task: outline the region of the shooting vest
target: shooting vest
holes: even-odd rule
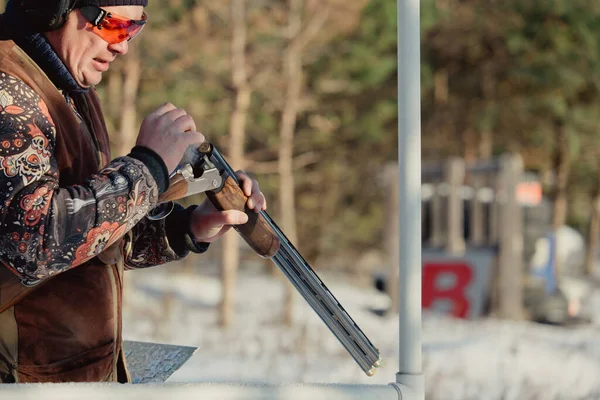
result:
[[[96,258],[47,280],[32,288],[24,287],[16,276],[0,263],[0,382],[87,382],[113,381],[126,382],[130,380],[124,362],[121,333],[122,281],[123,268],[121,250],[117,248],[112,258],[103,257],[104,262]],[[85,94],[89,110],[79,110],[89,122],[87,126],[80,121],[61,93],[38,66],[12,41],[0,42],[0,71],[22,80],[36,92],[46,104],[56,127],[56,144],[54,155],[58,163],[60,187],[81,184],[108,162],[110,150],[108,135],[98,97],[94,89]],[[102,159],[99,166],[89,134],[96,136]]]

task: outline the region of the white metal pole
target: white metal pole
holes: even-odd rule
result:
[[[399,371],[396,376],[396,382],[402,387],[402,394],[409,394],[411,399],[424,399],[424,381],[422,369],[422,356],[421,327],[422,320],[421,305],[422,280],[421,235],[421,121],[420,68],[420,0],[397,0],[398,22],[398,158],[399,170],[399,303]]]

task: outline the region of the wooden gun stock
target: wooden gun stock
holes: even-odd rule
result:
[[[277,236],[270,228],[262,215],[246,207],[247,198],[241,189],[232,177],[227,177],[223,187],[220,191],[216,192],[210,191],[206,192],[207,196],[214,206],[221,211],[229,210],[233,209],[244,212],[248,215],[248,222],[242,225],[233,226],[253,250],[262,257],[266,258],[270,258],[275,255],[280,246],[280,241]]]
[[[169,188],[163,193],[159,197],[158,202],[161,203],[171,201],[175,201],[186,197],[188,190],[188,183],[183,176],[179,175],[175,175],[170,179]]]

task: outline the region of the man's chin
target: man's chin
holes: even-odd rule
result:
[[[78,83],[81,87],[86,88],[87,88],[98,85],[101,82],[102,78],[102,73],[92,73],[94,74],[85,75],[81,81],[78,81]]]

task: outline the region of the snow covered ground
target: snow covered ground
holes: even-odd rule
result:
[[[354,286],[337,277],[320,274],[325,283],[382,354],[384,364],[373,377],[367,377],[309,306],[298,295],[295,307],[295,325],[289,329],[281,325],[283,297],[283,280],[264,273],[258,268],[244,265],[238,279],[236,320],[232,327],[224,330],[218,327],[218,307],[221,291],[217,273],[213,271],[186,273],[178,266],[169,266],[128,273],[124,315],[124,339],[195,346],[200,349],[171,380],[177,382],[318,383],[386,384],[394,381],[398,366],[398,321],[396,316],[379,316],[371,310],[385,308],[388,304],[387,297],[370,288]],[[457,399],[600,399],[600,318],[591,324],[568,328],[553,327],[526,322],[514,322],[485,319],[474,321],[456,320],[426,313],[423,319],[423,357],[427,398],[448,400]],[[594,301],[600,306],[600,295]]]

